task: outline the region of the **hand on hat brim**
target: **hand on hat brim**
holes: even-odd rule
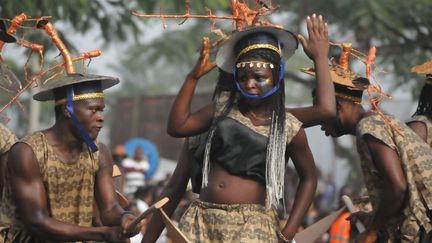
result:
[[[208,37],[203,37],[202,45],[201,49],[200,56],[195,65],[189,76],[197,80],[206,74],[213,69],[216,65],[216,63],[210,61],[210,42]]]
[[[306,19],[306,23],[309,37],[309,39],[307,39],[299,33],[297,36],[300,42],[303,47],[304,51],[309,58],[313,60],[317,60],[319,58],[327,58],[329,49],[328,32],[328,25],[320,14],[317,18],[314,13],[311,18],[309,15]]]

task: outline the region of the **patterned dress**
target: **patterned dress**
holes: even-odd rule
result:
[[[430,147],[432,147],[432,122],[427,116],[419,115],[420,116],[415,116],[407,123],[412,122],[421,122],[425,124],[426,126],[427,132],[427,136],[426,143],[429,144]]]
[[[179,225],[180,229],[191,242],[199,243],[261,243],[278,242],[277,230],[279,229],[276,213],[274,209],[267,209],[263,206],[258,204],[219,204],[197,200],[192,203],[183,216]],[[226,117],[233,120],[242,126],[251,130],[250,136],[258,136],[268,138],[270,126],[254,126],[248,118],[242,115],[235,103]],[[303,124],[291,114],[286,112],[286,126],[285,133],[287,140],[288,145],[297,134]],[[220,114],[223,106],[227,99],[227,95],[223,94],[216,103],[216,116]],[[197,142],[191,139],[190,146],[197,146]],[[265,177],[264,182],[253,177],[253,175],[248,177],[265,184]],[[242,164],[246,161],[238,161],[238,164]],[[234,172],[227,169],[230,174]],[[226,144],[218,140],[218,143]],[[238,173],[244,173],[243,169]],[[262,166],[265,168],[265,161]],[[214,143],[214,147],[219,146]],[[251,138],[251,141],[255,139]]]
[[[47,202],[49,215],[57,220],[81,226],[91,226],[92,222],[94,195],[95,176],[98,169],[98,153],[92,154],[88,152],[87,147],[83,143],[83,151],[75,164],[67,164],[63,162],[58,158],[42,132],[36,132],[31,134],[19,141],[28,145],[32,148],[39,165],[41,175],[47,195]],[[11,198],[10,187],[6,185],[3,201],[0,206],[0,227],[4,228],[5,243],[14,242],[46,242],[31,235],[24,225],[19,215],[15,213],[15,204]]]
[[[6,175],[5,170],[6,172],[6,161],[4,161],[5,157],[6,156],[3,156],[11,147],[17,140],[16,136],[5,126],[1,123],[0,124],[0,205],[2,202],[2,198],[4,198],[3,191],[4,193],[3,186],[4,184],[5,186],[6,181],[5,179]],[[5,227],[2,227],[2,224],[0,223],[0,242],[4,242],[4,240],[1,232],[5,230]],[[0,212],[0,222],[1,222],[2,215],[2,211],[1,211]]]
[[[0,124],[0,155],[1,155],[9,150],[10,148],[17,140],[16,136],[5,126],[1,123]]]
[[[357,126],[357,148],[361,158],[362,168],[366,185],[373,208],[377,208],[382,192],[382,178],[379,173],[372,160],[370,153],[364,140],[364,135],[368,134],[379,140],[398,153],[408,186],[408,198],[404,207],[400,215],[389,220],[390,223],[385,227],[388,231],[390,237],[390,241],[393,242],[399,237],[401,242],[408,243],[419,242],[421,228],[427,232],[432,230],[431,219],[427,216],[432,208],[432,149],[408,127],[401,121],[391,116],[388,117],[394,125],[398,127],[402,134],[401,135],[384,122],[382,118],[378,115],[372,115],[362,119]]]

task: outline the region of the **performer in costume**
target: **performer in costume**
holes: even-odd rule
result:
[[[0,173],[1,177],[0,178],[3,178],[3,164],[4,166],[7,160],[7,153],[12,145],[17,141],[17,138],[13,132],[7,127],[2,123],[0,123]],[[0,191],[3,185],[0,179]]]
[[[8,152],[10,148],[17,140],[17,138],[13,132],[9,129],[2,123],[0,123],[0,204],[5,196],[6,190],[4,190],[4,186],[6,183],[6,164],[8,156]],[[6,215],[10,212],[2,210],[5,209],[0,206],[0,222],[6,221]],[[6,227],[0,224],[0,242],[4,242],[3,232],[6,230]]]
[[[215,66],[209,62],[209,39],[204,39],[201,56],[192,72],[187,76],[184,84],[173,106],[168,123],[168,132],[174,136],[190,137],[189,149],[190,171],[183,171],[182,177],[191,177],[193,190],[200,193],[199,199],[193,203],[181,220],[179,227],[192,242],[277,242],[281,240],[288,243],[292,240],[313,198],[317,181],[314,161],[300,120],[290,113],[285,111],[283,71],[285,60],[291,56],[297,47],[297,38],[290,32],[272,27],[255,27],[234,34],[219,49],[216,60],[219,68],[235,77],[236,91],[216,94],[215,102],[208,105],[193,114],[190,110],[190,104],[198,80]],[[318,106],[299,109],[293,109],[304,121],[306,125],[318,124],[319,119],[329,119],[335,117],[335,106],[325,98],[334,99],[327,62],[328,46],[327,27],[322,18],[314,16],[307,20],[308,32],[311,39],[300,38],[306,52],[315,62],[320,72],[318,84],[321,99]],[[281,230],[279,229],[274,208],[283,197],[283,183],[287,158],[292,158],[300,178],[293,210],[286,226]],[[152,221],[142,242],[153,242],[155,233]],[[208,135],[201,135],[202,141],[193,136],[208,131]],[[308,111],[316,115],[305,116]],[[173,187],[168,190],[177,190]]]
[[[361,159],[361,165],[365,182],[373,208],[372,213],[360,212],[351,216],[352,221],[360,219],[366,226],[366,230],[356,238],[357,242],[365,243],[380,242],[431,242],[432,238],[427,233],[432,230],[431,218],[429,217],[432,206],[432,184],[431,175],[432,151],[428,145],[401,121],[390,115],[386,116],[380,115],[378,111],[366,111],[361,104],[363,91],[371,87],[368,79],[360,77],[341,67],[346,66],[341,64],[335,64],[330,67],[336,93],[337,102],[337,119],[322,126],[326,134],[337,137],[347,134],[357,137],[357,149]],[[349,57],[349,48],[345,48],[347,54]]]
[[[108,148],[96,140],[103,123],[104,95],[102,91],[118,83],[118,79],[104,76],[74,73],[66,75],[58,80],[53,80],[34,96],[35,100],[44,101],[55,100],[56,122],[54,126],[46,130],[34,132],[18,142],[11,148],[7,165],[7,181],[8,193],[1,203],[2,210],[10,212],[9,219],[10,225],[4,225],[2,219],[1,226],[7,228],[2,232],[6,242],[42,242],[63,241],[68,242],[96,240],[101,241],[123,240],[136,232],[124,232],[128,223],[135,218],[130,213],[123,210],[117,201],[112,178],[112,159]],[[103,224],[110,226],[96,227],[91,227],[94,200],[96,200]]]
[[[421,91],[420,95],[417,109],[412,118],[408,123],[408,126],[412,129],[428,144],[432,147],[432,60],[414,67],[410,70],[414,73],[422,75],[426,75],[426,80],[424,85]]]

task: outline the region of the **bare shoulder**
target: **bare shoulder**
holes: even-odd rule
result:
[[[98,145],[99,151],[99,165],[102,170],[106,168],[112,168],[113,162],[112,156],[109,148],[108,147],[108,146],[101,142],[100,141]]]
[[[36,175],[40,174],[39,169],[39,165],[36,157],[33,150],[29,145],[24,143],[18,142],[12,146],[9,152],[8,159],[8,167],[11,173],[16,176],[21,176],[29,179]]]
[[[99,153],[102,155],[107,155],[111,156],[110,150],[107,145],[101,142],[98,143]]]
[[[292,145],[296,147],[308,145],[307,138],[304,128],[299,128],[299,129],[297,133],[293,138],[291,142],[288,146]]]
[[[412,121],[407,124],[412,130],[424,140],[426,140],[427,136],[427,126],[424,122],[420,121]]]
[[[380,139],[370,134],[365,134],[364,136],[364,140],[367,146],[372,153],[373,154],[378,155],[376,154],[381,154],[386,153],[384,154],[390,153],[394,153],[396,152],[391,146]]]

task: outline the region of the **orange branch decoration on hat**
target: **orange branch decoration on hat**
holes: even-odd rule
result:
[[[48,73],[58,68],[64,67],[58,71],[54,74],[46,79],[43,83],[46,84],[50,80],[61,74],[65,69],[67,74],[75,74],[75,69],[73,63],[78,61],[82,61],[96,57],[101,56],[101,51],[95,50],[88,52],[83,53],[80,57],[73,59],[69,51],[59,37],[57,32],[54,27],[47,18],[43,17],[37,21],[37,28],[43,29],[48,35],[54,43],[60,52],[64,60],[64,63],[58,64],[52,67],[47,69],[34,77],[31,81],[33,83],[40,79]]]
[[[352,49],[352,44],[350,43],[345,43],[341,45],[343,46],[342,47],[343,51],[340,57],[339,62],[339,66],[344,70],[349,70],[349,61],[350,53]]]
[[[50,72],[65,65],[65,63],[61,63],[49,68],[32,78],[32,80],[26,84],[26,86],[21,89],[7,104],[0,109],[0,113],[1,113],[11,104],[26,90],[33,84],[35,83],[44,76]],[[80,57],[72,59],[71,62],[83,61],[87,59],[91,59],[91,58],[100,56],[102,51],[96,50],[92,51],[83,53]],[[62,69],[58,71],[53,75],[47,78],[43,83],[45,84],[50,80],[61,74],[64,70]]]
[[[381,111],[379,107],[383,97],[389,99],[393,98],[391,96],[383,92],[378,80],[372,75],[372,67],[376,67],[375,61],[376,57],[376,47],[372,46],[369,51],[368,55],[365,54],[353,48],[349,48],[349,52],[347,52],[348,48],[343,44],[329,43],[333,45],[342,47],[343,51],[341,56],[340,67],[343,68],[345,64],[345,61],[349,59],[347,53],[352,56],[363,62],[366,66],[366,77],[368,81],[368,84],[362,83],[356,84],[356,79],[351,79],[352,86],[367,86],[363,88],[367,91],[369,97],[370,103],[372,106],[372,111],[378,113],[389,126],[401,135],[402,135],[401,131],[395,126],[392,123]],[[374,95],[378,95],[378,97],[374,97]]]
[[[43,19],[38,20],[37,27],[45,30],[45,31],[50,37],[61,53],[62,56],[65,61],[65,67],[67,74],[71,74],[75,73],[75,68],[74,70],[72,59],[69,51],[59,37],[57,32],[52,24],[46,19],[41,18]]]
[[[15,38],[11,35],[15,34],[18,28],[25,28],[34,29],[34,27],[24,27],[23,24],[24,22],[35,21],[37,20],[33,19],[29,19],[25,13],[22,13],[14,17],[14,19],[10,20],[8,19],[0,18],[1,21],[8,21],[11,23],[9,27],[6,32],[10,39],[11,38]],[[12,41],[25,48],[29,49],[33,52],[37,52],[40,56],[41,60],[41,65],[43,62],[43,56],[42,54],[43,50],[43,46],[38,44],[34,44],[27,41],[23,39]],[[2,52],[5,42],[6,41],[0,41],[0,53]],[[44,18],[51,18],[48,16]],[[1,56],[0,57],[0,61],[2,61]]]
[[[12,35],[16,33],[18,27],[22,25],[25,20],[27,19],[27,15],[25,13],[21,13],[22,14],[15,16],[11,21],[10,20],[11,24],[7,31],[7,34]],[[6,42],[1,41],[0,44],[0,53],[2,49],[5,43]],[[3,18],[2,20],[4,20]]]
[[[0,110],[0,114],[9,106],[18,99],[20,95],[38,81],[49,73],[55,71],[55,73],[45,79],[44,84],[61,74],[66,70],[66,74],[75,74],[75,69],[73,63],[78,61],[82,61],[96,57],[100,56],[101,52],[98,50],[82,53],[80,57],[72,59],[71,55],[69,51],[59,37],[57,32],[54,27],[49,21],[49,17],[42,17],[37,19],[36,28],[42,29],[49,35],[51,39],[59,50],[65,61],[64,63],[58,64],[43,71],[36,75],[30,80],[27,79],[27,71],[25,70],[26,81],[27,81],[26,85],[19,90],[16,95],[11,98]],[[18,41],[24,46],[27,46],[33,50],[36,50],[41,53],[43,46],[29,43],[23,40]],[[25,21],[23,19],[25,15],[21,13],[19,20]],[[28,66],[26,62],[25,67]],[[36,21],[33,18],[32,21]],[[12,23],[18,23],[17,21]],[[13,26],[17,26],[16,24]]]
[[[339,59],[339,63],[333,58],[329,67],[332,80],[335,84],[342,85],[350,90],[361,90],[361,87],[357,87],[357,85],[352,81],[360,77],[358,75],[350,70],[349,63],[349,59],[352,54],[351,52],[354,50],[351,43],[343,43],[339,44],[332,44],[342,48],[342,53]],[[361,103],[361,98],[348,95],[349,94],[342,94],[336,93],[336,96],[353,101],[356,103]],[[301,71],[310,75],[315,76],[315,70],[312,68],[302,68]]]
[[[14,17],[14,19],[10,20],[2,18],[0,20],[3,21],[9,21],[11,23],[6,33],[10,36],[3,37],[9,41],[7,42],[13,42],[23,47],[31,50],[31,51],[24,66],[25,79],[28,83],[28,70],[27,72],[28,63],[31,57],[33,52],[38,53],[40,58],[40,65],[42,69],[44,61],[43,56],[43,51],[44,47],[41,45],[32,43],[22,38],[17,40],[11,35],[15,34],[18,28],[27,29],[37,29],[34,27],[29,27],[23,26],[24,22],[34,22],[38,19],[29,19],[25,13],[22,13]],[[5,41],[0,41],[0,54],[4,46]],[[3,28],[5,28],[4,23],[2,22],[2,31],[6,31]],[[2,60],[0,55],[0,57],[0,63]],[[47,16],[46,19],[51,17]]]
[[[22,13],[16,16],[11,20],[3,18],[0,18],[0,21],[7,21],[11,23],[7,31],[7,35],[11,35],[15,34],[18,28],[25,29],[36,29],[36,27],[33,27],[23,26],[24,22],[37,22],[40,18],[36,18],[38,19],[30,18],[28,18],[26,14]],[[34,44],[27,41],[23,39],[21,39],[13,42],[21,46],[29,49],[35,52],[41,53],[43,50],[43,46],[38,44]],[[4,47],[5,42],[4,41],[0,41],[0,51],[1,53],[3,47]],[[52,17],[48,16],[44,16],[40,17],[45,19],[49,19]]]
[[[376,56],[376,47],[371,47],[368,55],[365,54],[353,48],[352,47],[351,43],[329,43],[332,45],[342,48],[342,53],[339,60],[339,65],[333,58],[330,68],[331,77],[334,83],[342,86],[349,90],[357,90],[361,91],[366,90],[374,112],[378,113],[389,126],[397,132],[402,135],[399,129],[395,126],[392,123],[381,111],[379,107],[383,97],[391,99],[391,96],[383,92],[377,79],[372,74],[372,68],[376,66],[375,62]],[[362,79],[356,74],[349,69],[349,61],[350,55],[361,61],[366,65],[366,75],[367,79]],[[361,93],[359,93],[357,97],[344,90],[342,94],[336,91],[336,96],[355,103],[361,104]],[[302,71],[313,76],[315,75],[315,70],[311,68],[303,68]],[[374,97],[374,95],[378,95],[378,97]]]
[[[376,78],[372,78],[372,70],[371,68],[375,61],[376,57],[376,47],[372,46],[369,51],[366,61],[364,62],[366,66],[366,76],[369,81],[373,81],[375,84],[370,83],[367,88],[367,90],[370,102],[373,108],[372,111],[379,114],[382,118],[386,124],[387,124],[394,130],[402,136],[403,135],[400,129],[392,123],[390,119],[388,119],[386,115],[382,113],[379,107],[382,101],[382,98],[385,97],[389,99],[393,98],[391,96],[383,92],[379,83]],[[373,94],[377,94],[379,96],[374,98]]]
[[[17,32],[18,29],[35,29],[35,27],[31,27],[23,26],[24,22],[35,22],[37,19],[29,19],[25,13],[22,13],[14,17],[11,21],[10,19],[0,18],[0,59],[2,80],[2,84],[0,84],[0,88],[1,88],[9,93],[11,93],[22,88],[21,82],[9,69],[5,63],[4,65],[1,55],[3,48],[6,43],[14,43],[30,50],[31,51],[25,63],[24,68],[25,79],[28,83],[28,73],[27,68],[28,64],[33,52],[37,52],[39,54],[41,69],[44,63],[43,56],[43,51],[44,47],[41,45],[32,43],[22,38],[17,40],[13,35]],[[24,111],[23,105],[18,101],[16,101],[18,106],[20,110]],[[4,22],[9,22],[10,24],[6,30],[6,26]],[[12,100],[15,100],[12,96]]]
[[[190,14],[189,0],[185,0],[185,14],[179,15],[167,15],[163,14],[162,7],[159,14],[142,14],[135,12],[131,12],[135,16],[146,18],[158,18],[162,19],[163,23],[163,27],[166,28],[165,19],[183,19],[183,21],[179,23],[179,25],[183,24],[186,20],[191,18],[200,19],[211,19],[212,21],[220,19],[221,20],[228,20],[235,21],[237,31],[242,31],[244,28],[254,26],[273,26],[279,28],[283,27],[279,25],[274,25],[267,21],[261,20],[261,17],[269,15],[279,7],[274,7],[259,0],[256,1],[257,5],[254,9],[249,8],[247,4],[238,0],[231,0],[230,3],[232,11],[232,16],[218,16],[212,14],[211,10],[207,9],[208,15],[202,15]]]

